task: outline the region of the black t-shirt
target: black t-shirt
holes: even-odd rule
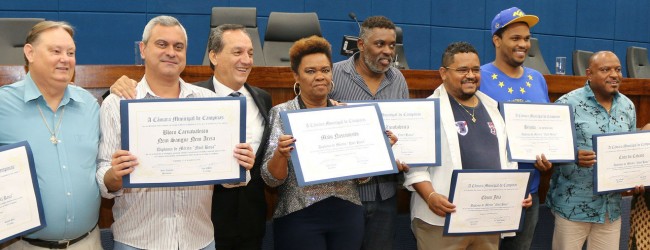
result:
[[[499,146],[495,127],[486,109],[480,100],[478,104],[475,108],[464,106],[459,103],[450,95],[450,99],[459,141],[462,165],[462,169],[471,169],[492,170],[501,169],[500,163]],[[475,122],[471,121],[474,116]]]

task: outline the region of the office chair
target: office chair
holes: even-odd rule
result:
[[[406,56],[404,49],[403,40],[403,33],[401,28],[397,26],[395,30],[396,34],[396,40],[395,55],[396,59],[393,66],[399,69],[409,69],[409,68]]]
[[[0,64],[9,65],[25,65],[24,54],[23,49],[26,37],[33,26],[38,23],[46,19],[40,18],[0,18],[0,41]]]
[[[628,77],[633,78],[650,78],[650,65],[648,59],[648,53],[646,48],[631,46],[627,48],[626,57],[626,64],[628,75]]]
[[[212,7],[211,21],[210,25],[211,29],[223,24],[240,24],[246,27],[246,31],[250,34],[254,50],[253,61],[254,66],[262,66],[266,65],[258,29],[256,15],[256,7],[250,7],[246,8],[242,7]],[[203,65],[210,65],[208,46],[206,48],[206,52],[203,61]]]
[[[551,74],[545,62],[539,47],[539,42],[535,37],[530,39],[531,46],[528,52],[527,58],[525,60],[523,65],[526,67],[532,68],[538,71],[542,74]]]
[[[592,56],[594,52],[581,50],[574,50],[572,58],[573,62],[573,71],[575,76],[585,76],[586,74],[586,70],[588,67],[589,62],[588,62],[590,57]]]
[[[263,50],[267,66],[290,66],[288,51],[294,42],[302,38],[308,37],[313,35],[322,36],[319,22],[317,14],[313,12],[309,13],[293,13],[271,12],[269,18],[267,28],[264,39],[264,46]]]

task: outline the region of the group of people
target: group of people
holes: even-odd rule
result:
[[[24,51],[29,71],[24,80],[0,88],[0,145],[26,140],[32,146],[47,226],[10,244],[7,249],[101,249],[97,225],[100,196],[115,200],[113,231],[115,249],[261,249],[266,223],[265,185],[277,189],[278,199],[273,216],[274,249],[392,249],[397,213],[397,174],[303,186],[298,185],[290,154],[297,139],[283,131],[280,111],[328,107],[341,104],[340,100],[407,99],[409,95],[407,83],[401,72],[393,66],[396,40],[395,25],[383,16],[368,17],[361,25],[358,52],[346,60],[333,64],[330,44],[324,38],[313,36],[296,41],[288,53],[297,97],[272,108],[270,93],[246,83],[253,66],[253,46],[249,35],[242,25],[226,24],[212,30],[208,41],[210,65],[215,75],[202,83],[188,84],[179,77],[186,64],[187,35],[182,24],[171,16],[157,16],[144,27],[140,49],[145,65],[145,75],[137,82],[126,77],[119,78],[100,107],[94,97],[85,90],[70,84],[75,66],[75,46],[72,27],[64,22],[45,21],[34,26],[27,38]],[[405,177],[404,186],[413,192],[411,202],[412,227],[419,249],[530,249],[537,221],[539,172],[555,169],[546,201],[556,216],[553,249],[580,249],[587,238],[588,249],[618,249],[621,194],[593,195],[593,166],[595,157],[590,140],[593,134],[636,131],[635,109],[631,101],[617,90],[622,80],[620,61],[613,52],[596,52],[589,61],[585,86],[561,97],[557,102],[573,104],[579,151],[577,163],[552,165],[541,151],[534,164],[510,162],[507,157],[505,124],[498,111],[497,102],[508,101],[550,103],[546,82],[540,73],[523,65],[530,43],[530,30],[540,19],[515,7],[501,11],[492,22],[492,40],[496,50],[496,60],[481,66],[476,48],[465,42],[454,42],[445,49],[439,71],[443,82],[429,98],[440,98],[442,166],[410,168],[398,160],[398,167]],[[123,188],[122,178],[138,167],[138,157],[121,148],[120,99],[192,98],[242,96],[246,98],[246,142],[234,146],[233,156],[246,171],[246,180],[239,183],[183,187]],[[443,236],[444,217],[456,208],[448,199],[452,170],[477,169],[535,169],[530,195],[521,201],[526,213],[522,231],[502,239],[498,233],[464,236]],[[642,186],[636,186],[630,246],[648,246],[648,224],[650,201]],[[386,132],[392,144],[398,141],[394,134]]]

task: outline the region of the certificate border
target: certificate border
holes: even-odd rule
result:
[[[1,146],[0,147],[0,152],[10,150],[16,148],[24,147],[27,154],[27,159],[28,159],[30,175],[34,191],[34,195],[36,199],[40,225],[21,232],[15,234],[8,237],[4,239],[0,239],[0,243],[3,243],[13,239],[19,236],[25,235],[39,230],[43,228],[47,225],[44,216],[43,208],[37,176],[33,155],[31,147],[27,141],[22,141],[17,143]]]
[[[245,97],[210,97],[208,98],[185,98],[163,99],[144,99],[120,100],[121,134],[121,146],[123,150],[129,150],[129,138],[128,119],[129,121],[128,109],[130,104],[160,102],[191,102],[202,101],[206,102],[223,101],[231,101],[239,99],[240,105],[240,134],[239,139],[240,143],[245,143],[246,134],[246,101]],[[170,187],[189,186],[208,185],[229,183],[238,182],[242,182],[246,180],[245,170],[240,164],[240,178],[227,179],[203,181],[177,182],[151,183],[132,183],[130,180],[130,174],[123,176],[123,188],[137,188],[160,187]]]
[[[577,155],[577,150],[576,143],[577,139],[575,129],[575,125],[574,116],[571,104],[553,103],[539,103],[517,102],[499,102],[499,110],[501,114],[507,129],[507,124],[505,120],[505,105],[513,104],[518,105],[546,105],[563,106],[567,106],[570,117],[570,121],[572,138],[572,147],[573,151],[574,159],[558,160],[549,160],[549,162],[556,163],[564,163],[575,162]],[[535,163],[535,160],[517,159],[513,159],[510,147],[509,136],[506,146],[509,161],[525,163]]]
[[[391,145],[387,136],[384,136],[384,139],[392,166],[392,170],[382,171],[356,175],[348,176],[344,177],[323,179],[315,181],[305,181],[302,170],[300,161],[297,152],[300,149],[294,143],[293,145],[296,149],[291,151],[291,159],[294,169],[296,175],[296,179],[300,187],[311,185],[351,179],[397,173],[398,171],[394,156],[392,150],[390,150]],[[374,104],[363,104],[351,106],[338,106],[322,108],[316,108],[293,110],[281,111],[280,116],[282,120],[285,133],[292,134],[291,124],[287,114],[294,113],[319,111],[330,109],[340,109],[355,108],[369,106],[374,106],[378,116],[380,126],[383,132],[385,131],[385,127],[381,113],[378,105],[373,103]]]
[[[522,172],[522,173],[529,172],[529,177],[528,182],[525,190],[525,195],[523,199],[526,199],[530,193],[530,187],[532,183],[534,170],[532,169],[511,169],[489,170],[484,170],[470,169],[466,170],[454,169],[452,175],[451,184],[448,202],[453,203],[455,196],[455,191],[457,183],[457,179],[459,174],[468,173],[505,173]],[[476,234],[500,233],[517,232],[522,231],[525,217],[526,209],[522,209],[519,226],[516,230],[504,230],[490,231],[480,232],[458,233],[449,233],[449,227],[451,214],[447,213],[445,217],[445,222],[443,231],[443,235],[448,236],[477,235]]]
[[[628,188],[611,190],[603,191],[598,191],[598,162],[597,160],[593,167],[593,192],[600,195],[605,194],[631,190],[635,187]],[[640,130],[638,131],[622,132],[610,133],[600,134],[596,134],[592,136],[592,145],[593,149],[598,157],[597,148],[597,143],[599,138],[603,137],[620,135],[629,134],[646,133],[650,133],[650,130]],[[646,190],[650,186],[645,186]]]
[[[435,162],[431,163],[426,162],[414,163],[407,163],[409,167],[424,167],[435,166],[433,167],[441,166],[441,154],[440,115],[440,102],[439,98],[426,98],[424,99],[397,99],[375,100],[344,100],[343,103],[370,103],[393,102],[434,102],[435,108],[434,106],[435,111],[434,118],[435,118],[434,131],[436,139],[434,143],[436,148],[435,150],[436,156]],[[392,146],[391,149],[392,152]]]

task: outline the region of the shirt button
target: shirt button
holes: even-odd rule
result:
[[[69,192],[66,193],[68,194],[66,195],[71,196],[71,193]]]
[[[69,218],[68,217],[67,222],[71,222],[73,220]]]
[[[62,165],[62,168],[65,169],[67,168],[66,165]]]

